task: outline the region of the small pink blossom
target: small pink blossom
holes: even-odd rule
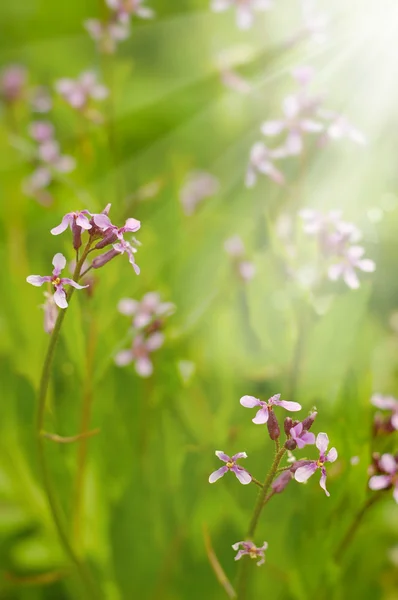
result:
[[[343,252],[338,261],[338,262],[330,266],[328,270],[328,276],[332,281],[336,281],[341,277],[349,288],[356,289],[360,287],[360,283],[356,271],[356,269],[366,272],[374,272],[376,268],[374,261],[362,258],[365,251],[363,247],[359,246],[352,246]]]
[[[77,289],[82,289],[89,286],[82,286],[71,279],[67,278],[61,278],[60,275],[61,271],[65,268],[66,263],[66,259],[61,253],[57,253],[54,257],[52,263],[54,268],[51,276],[46,276],[32,275],[27,277],[26,281],[35,286],[40,286],[44,283],[49,282],[55,288],[54,297],[54,301],[58,307],[63,309],[68,306],[67,298],[64,285],[70,285]]]
[[[119,351],[115,357],[115,362],[117,366],[122,367],[134,362],[137,374],[144,378],[149,377],[153,372],[153,365],[150,359],[150,354],[161,347],[164,342],[164,336],[161,332],[157,331],[146,337],[142,334],[136,335],[130,349]]]
[[[266,175],[276,183],[280,185],[283,185],[285,181],[284,175],[275,167],[273,161],[277,159],[286,157],[287,153],[282,149],[271,150],[262,142],[257,142],[251,147],[249,163],[246,174],[245,182],[246,186],[250,188],[254,186],[257,180],[257,172]]]
[[[57,226],[51,229],[51,235],[58,235],[64,232],[69,226],[72,232],[74,227],[78,227],[82,229],[89,230],[92,226],[87,216],[91,213],[87,210],[81,210],[83,211],[71,212],[66,214],[62,219],[61,223]]]
[[[127,22],[131,16],[136,16],[140,18],[147,19],[151,19],[154,15],[154,11],[151,9],[143,5],[146,0],[105,0],[109,8],[114,11],[119,21],[123,22]]]
[[[9,65],[0,72],[0,98],[9,103],[12,103],[16,101],[22,96],[24,88],[26,84],[27,77],[27,73],[25,68],[19,65]]]
[[[141,329],[148,326],[151,323],[159,318],[171,315],[175,309],[175,305],[169,302],[161,302],[160,295],[156,292],[150,292],[145,294],[140,302],[136,300],[128,298],[121,299],[118,305],[119,312],[124,315],[133,317],[133,326],[137,329]]]
[[[71,107],[81,111],[86,108],[90,100],[100,101],[105,99],[109,93],[107,88],[98,82],[96,73],[91,71],[85,71],[76,80],[68,78],[64,78],[57,81],[55,85],[56,91],[61,94]]]
[[[297,448],[301,449],[308,445],[315,444],[315,436],[312,432],[308,432],[308,431],[304,429],[303,423],[300,422],[296,425],[290,429],[290,433],[291,439],[297,444]]]
[[[371,398],[371,403],[376,407],[382,410],[386,410],[391,411],[391,419],[390,417],[392,427],[396,430],[398,430],[398,400],[392,396],[384,396],[380,394],[374,394]]]
[[[245,452],[241,452],[236,454],[231,457],[227,455],[222,451],[216,451],[215,453],[218,458],[226,464],[217,470],[212,473],[209,477],[209,482],[212,483],[216,482],[218,479],[222,477],[229,471],[233,472],[236,476],[240,483],[244,485],[249,484],[252,480],[252,478],[248,471],[239,465],[236,464],[236,461],[242,458],[247,458],[247,454]]]
[[[254,543],[250,541],[243,541],[235,543],[231,547],[236,551],[238,551],[235,557],[236,561],[241,559],[243,555],[248,555],[252,559],[261,559],[256,563],[258,567],[259,566],[265,563],[265,552],[268,547],[268,543],[264,542],[262,547],[256,547]]]
[[[272,411],[274,406],[280,406],[286,410],[294,412],[302,409],[301,405],[299,403],[290,401],[280,400],[281,394],[276,394],[270,398],[267,402],[258,399],[252,396],[245,395],[240,400],[240,404],[245,407],[248,408],[260,407],[256,415],[252,420],[254,424],[266,424],[269,418],[269,411]]]
[[[46,333],[51,334],[55,326],[56,321],[58,316],[58,309],[54,299],[53,295],[47,292],[44,292],[45,300],[44,304],[39,306],[44,310],[44,329]]]
[[[97,19],[89,19],[84,22],[84,26],[90,36],[97,43],[99,50],[107,54],[112,54],[115,52],[118,42],[126,40],[130,34],[130,30],[128,22],[111,21],[106,23],[104,23]]]
[[[234,6],[236,7],[236,22],[238,27],[243,30],[248,29],[253,25],[255,12],[265,11],[273,7],[273,3],[271,0],[212,0],[211,5],[211,9],[215,12],[222,12]]]
[[[337,450],[333,447],[328,453],[326,453],[329,443],[329,439],[326,433],[319,433],[316,439],[316,446],[320,452],[318,460],[308,461],[304,460],[300,461],[301,466],[295,470],[294,476],[297,481],[302,483],[307,481],[318,469],[321,469],[321,474],[320,485],[328,497],[330,494],[326,488],[326,477],[327,479],[326,469],[324,465],[328,462],[334,462],[338,456]]]
[[[255,276],[256,268],[254,264],[249,260],[245,258],[245,248],[243,242],[239,236],[235,235],[225,241],[224,248],[231,258],[241,279],[246,282],[251,280]]]
[[[372,476],[369,481],[369,488],[375,491],[378,490],[392,488],[393,490],[393,497],[398,505],[398,463],[396,459],[393,455],[387,453],[382,455],[378,461],[377,465],[378,469],[384,474]]]

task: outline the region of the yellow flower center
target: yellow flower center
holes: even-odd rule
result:
[[[318,467],[321,468],[324,466],[324,462],[318,459],[317,464]]]
[[[57,277],[52,280],[52,284],[55,286],[59,285],[61,283],[61,279],[58,277]]]
[[[257,555],[256,550],[257,549],[253,548],[251,549],[250,549],[249,553],[251,558],[253,559],[257,558]]]
[[[234,462],[230,461],[231,462],[227,462],[226,465],[229,469],[233,467],[234,466]]]

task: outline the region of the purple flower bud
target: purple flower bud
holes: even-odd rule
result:
[[[267,422],[267,426],[268,430],[271,440],[275,441],[277,439],[280,437],[280,430],[279,426],[278,421],[273,410],[269,410],[269,417]]]
[[[291,470],[287,470],[282,472],[280,476],[277,479],[276,478],[272,484],[272,488],[275,493],[281,493],[286,487],[293,477]]]
[[[92,266],[94,269],[100,268],[103,266],[115,257],[119,255],[119,254],[120,253],[113,249],[111,249],[105,253],[98,256],[93,259]]]
[[[290,436],[290,429],[294,426],[293,419],[290,417],[286,417],[284,421],[284,430],[286,435],[289,436]]]
[[[104,238],[97,243],[95,247],[97,249],[101,249],[107,246],[108,245],[115,243],[118,239],[117,233],[117,229],[112,228],[108,228],[110,229],[104,232],[105,233]]]
[[[312,411],[309,416],[305,418],[302,422],[303,430],[307,431],[310,429],[314,422],[317,416],[317,411]]]
[[[290,451],[294,450],[297,446],[297,444],[295,440],[293,439],[288,439],[285,443],[284,445],[286,449],[290,450]]]
[[[82,231],[82,229],[78,224],[77,226],[76,220],[74,220],[71,225],[73,240],[73,246],[75,250],[77,250],[81,247],[82,243],[81,235]]]

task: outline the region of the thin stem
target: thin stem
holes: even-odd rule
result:
[[[258,486],[262,488],[263,486],[263,484],[255,478],[252,475],[252,482],[256,484]]]
[[[266,477],[263,485],[258,495],[258,497],[249,526],[246,539],[252,539],[255,533],[261,513],[265,505],[273,495],[273,492],[267,495],[280,463],[286,450],[283,446],[280,450],[279,448],[279,444],[276,443],[276,451],[273,463]],[[247,560],[242,560],[238,577],[237,590],[237,596],[238,600],[244,600],[246,596],[249,561]]]
[[[91,264],[87,269],[80,274],[80,278],[82,278],[93,268]]]
[[[361,523],[364,516],[370,507],[371,508],[380,498],[382,494],[374,494],[368,498],[355,516],[354,519],[338,547],[334,555],[336,562],[341,562],[343,555],[354,538],[357,531]]]
[[[53,521],[60,541],[66,554],[75,566],[80,578],[86,589],[88,598],[99,599],[94,587],[89,573],[72,546],[68,538],[67,530],[64,524],[62,512],[54,491],[46,458],[43,431],[44,419],[46,403],[46,399],[50,378],[50,373],[60,332],[65,316],[67,309],[62,309],[59,313],[50,340],[46,356],[43,365],[39,389],[36,419],[36,426],[38,457],[38,464],[47,500]],[[73,279],[78,281],[81,268],[91,243],[89,241],[86,248],[76,266]],[[75,290],[72,286],[68,293],[68,300],[69,302]]]

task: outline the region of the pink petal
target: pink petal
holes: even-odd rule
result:
[[[390,486],[391,482],[391,476],[385,475],[381,475],[377,476],[374,476],[370,478],[369,483],[369,488],[373,490],[377,490],[384,489]]]
[[[83,289],[89,287],[89,285],[81,285],[77,283],[73,280],[69,278],[62,278],[61,280],[62,284],[66,285],[70,285],[76,289]]]
[[[338,458],[338,454],[336,448],[332,447],[330,450],[327,454],[326,456],[326,460],[329,462],[333,462]]]
[[[234,454],[231,459],[235,462],[240,459],[245,458],[247,458],[247,456],[246,452],[240,452],[235,454]]]
[[[329,443],[329,439],[326,433],[319,433],[316,439],[316,446],[320,452],[320,453],[324,454],[326,451],[328,447]]]
[[[296,96],[289,96],[284,99],[283,104],[283,109],[284,113],[288,119],[290,119],[295,118],[298,114],[300,110],[300,106],[298,100]]]
[[[133,361],[133,355],[131,350],[123,350],[116,354],[115,359],[114,357],[115,363],[116,365],[120,367],[125,366],[129,364]]]
[[[221,460],[225,462],[231,462],[231,458],[222,451],[215,451],[216,456]]]
[[[294,476],[295,480],[301,483],[306,481],[314,474],[317,469],[317,466],[315,462],[311,462],[310,464],[300,467],[295,471]]]
[[[302,440],[308,445],[315,444],[315,437],[314,433],[310,432],[305,432],[301,437]]]
[[[240,29],[244,30],[248,29],[252,26],[253,22],[253,15],[252,11],[249,7],[243,6],[237,6],[237,25]]]
[[[61,224],[50,230],[50,233],[54,235],[58,235],[65,231],[67,228],[69,224],[71,224],[73,220],[73,216],[70,214],[68,214],[63,217]]]
[[[158,349],[163,345],[165,338],[164,334],[160,332],[155,332],[147,338],[146,345],[147,351],[151,352]]]
[[[61,253],[57,253],[53,258],[53,259],[52,263],[55,269],[58,273],[59,274],[65,267],[66,263],[66,259]]]
[[[212,473],[211,474],[209,477],[209,481],[210,483],[214,483],[215,482],[225,474],[228,470],[229,469],[225,466],[222,466],[217,470]]]
[[[302,408],[300,404],[296,402],[281,400],[283,401],[274,401],[275,406],[276,405],[281,406],[287,410],[293,412],[300,411]]]
[[[327,479],[326,470],[322,468],[322,472],[320,480],[320,486],[325,492],[328,497],[330,496],[330,494],[327,489],[326,486],[326,477]]]
[[[127,298],[122,298],[119,302],[117,307],[119,312],[122,314],[127,316],[131,316],[135,314],[139,303],[135,300]]]
[[[360,283],[358,278],[354,269],[350,267],[346,267],[344,270],[343,274],[343,278],[347,286],[351,288],[352,289],[357,289],[360,287]]]
[[[394,429],[397,430],[398,430],[398,412],[394,413],[391,418],[391,423]]]
[[[344,267],[343,263],[336,263],[338,264],[331,265],[328,270],[328,276],[330,280],[335,281],[341,277],[344,271]]]
[[[144,378],[149,377],[153,372],[153,365],[152,363],[148,357],[142,357],[137,359],[135,363],[135,367],[137,374]]]
[[[97,214],[93,215],[93,219],[96,226],[103,230],[105,230],[113,226],[109,218],[106,214]]]
[[[263,123],[261,127],[261,131],[264,135],[269,136],[277,135],[282,132],[285,128],[285,122],[281,120],[274,120],[270,121],[267,121]]]
[[[389,474],[394,474],[398,469],[398,467],[394,457],[390,454],[383,454],[379,461],[379,468]]]
[[[314,133],[319,132],[323,130],[323,126],[322,124],[317,122],[310,119],[305,119],[300,122],[300,126],[303,131]]]
[[[267,406],[264,406],[257,412],[255,417],[252,420],[253,423],[258,424],[263,424],[267,423],[269,416],[269,411]]]
[[[396,407],[398,407],[398,402],[394,397],[390,396],[384,396],[380,394],[374,394],[371,398],[371,403],[375,406],[381,409],[388,410],[392,410]]]
[[[81,227],[83,229],[88,230],[92,228],[92,226],[89,221],[87,217],[85,215],[79,214],[76,220],[77,225]]]
[[[31,275],[26,278],[26,281],[34,286],[38,287],[42,285],[42,284],[46,282],[51,281],[51,277],[49,276],[42,276],[44,277],[37,275]]]
[[[132,218],[128,218],[130,219],[127,219],[125,224],[123,228],[126,231],[131,232],[135,232],[139,230],[141,226],[141,222],[139,220]]]
[[[60,287],[57,287],[55,292],[54,295],[54,300],[58,307],[62,309],[66,309],[68,305],[65,291],[62,286],[58,286]]]
[[[250,474],[244,469],[240,467],[236,466],[235,466],[230,469],[232,470],[235,474],[237,478],[240,482],[241,484],[245,485],[249,484],[252,480],[252,478]]]
[[[291,130],[289,134],[285,143],[285,146],[289,153],[293,155],[297,155],[300,154],[303,148],[303,144],[300,132],[295,130]]]
[[[374,261],[369,259],[362,259],[364,260],[360,260],[357,264],[357,267],[361,270],[365,272],[374,272],[376,268],[376,265]]]
[[[248,408],[253,408],[253,407],[261,405],[261,401],[253,396],[246,395],[242,397],[241,396],[240,403],[241,405]]]

